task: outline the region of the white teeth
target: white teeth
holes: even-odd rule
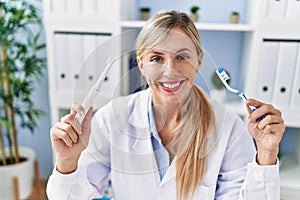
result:
[[[162,85],[167,88],[172,89],[178,87],[180,84],[180,82],[176,82],[178,83],[171,83],[173,84],[167,83],[163,83]]]

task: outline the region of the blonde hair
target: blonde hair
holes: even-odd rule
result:
[[[174,152],[177,157],[176,166],[176,179],[177,197],[180,199],[187,199],[193,197],[198,186],[203,180],[206,168],[207,146],[207,139],[211,131],[215,132],[215,122],[212,108],[207,99],[204,93],[201,89],[194,85],[191,89],[187,105],[187,109],[182,117],[179,125],[173,130],[174,137],[170,145],[172,145]],[[153,48],[163,40],[173,28],[179,28],[185,32],[191,39],[195,45],[197,53],[201,61],[203,56],[203,51],[199,34],[193,23],[185,13],[181,13],[174,11],[164,11],[156,14],[153,18],[149,20],[141,31],[137,39],[136,46],[137,56],[142,57],[147,53],[147,50]]]

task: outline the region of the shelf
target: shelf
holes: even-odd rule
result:
[[[237,31],[250,32],[254,30],[254,28],[252,25],[246,24],[238,24],[220,23],[195,23],[195,26],[200,30],[222,31]],[[121,27],[126,28],[141,28],[144,26],[145,22],[146,21],[122,21],[121,23]]]
[[[295,189],[300,191],[300,166],[296,158],[283,156],[281,160],[282,164],[282,166],[280,169],[280,180],[281,187]]]

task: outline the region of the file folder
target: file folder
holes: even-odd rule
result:
[[[300,1],[298,0],[288,0],[286,14],[286,18],[289,19],[299,19],[300,17]]]
[[[97,36],[93,34],[83,34],[83,59],[84,61],[82,66],[80,67],[84,70],[81,70],[81,73],[84,73],[80,76],[84,76],[85,84],[87,86],[88,86],[98,77],[94,77],[95,74],[97,74],[95,70],[96,70],[97,62],[96,58],[97,59],[95,55],[95,51],[98,43],[97,38]]]
[[[278,19],[283,18],[285,17],[286,5],[288,0],[268,0],[266,15],[267,18]]]
[[[71,73],[70,72],[68,60],[69,59],[68,50],[68,34],[66,34],[56,33],[54,37],[55,39],[55,46],[56,70],[57,89],[60,90],[67,90],[72,89]]]
[[[68,13],[73,14],[80,14],[81,12],[81,4],[82,0],[66,0],[66,9]],[[63,0],[59,0],[61,1]]]
[[[113,6],[113,1],[101,0],[99,0],[95,3],[97,3],[97,10],[98,14],[103,16],[104,17],[112,17],[111,15],[112,11],[114,4]]]
[[[273,88],[277,64],[278,50],[279,46],[279,42],[277,41],[265,41],[264,43],[263,41],[262,51],[260,60],[260,64],[258,78],[258,82],[257,80],[258,85],[257,98],[262,101],[270,103],[272,100]]]
[[[291,97],[291,93],[293,80],[295,67],[296,66],[297,50],[298,47],[297,42],[280,42],[279,47],[279,51],[276,76],[274,92],[273,101],[275,105],[289,106],[290,101]]]
[[[52,0],[52,4],[53,10],[54,13],[61,14],[65,13],[66,9],[66,1],[64,0]]]
[[[97,48],[95,54],[96,52],[97,63],[95,71],[102,71],[107,66],[102,66],[98,63],[106,63],[105,65],[107,64],[107,60],[109,57],[113,58],[114,56],[114,54],[110,51],[113,49],[118,48],[117,46],[113,46],[113,47],[108,46],[106,42],[111,36],[107,34],[99,34],[96,39],[97,43]],[[113,76],[115,75],[110,72],[115,68],[113,67],[111,67],[111,68],[107,75],[107,78],[101,87],[104,88],[103,91],[109,91],[113,88],[108,84],[110,83],[117,80],[119,78]],[[106,49],[104,52],[103,49]]]
[[[292,107],[300,108],[300,42],[298,42],[297,60],[295,70],[295,75],[293,81],[294,81],[292,89],[291,106]]]
[[[97,7],[96,0],[82,0],[82,3],[83,13],[90,15],[96,14],[96,11]]]
[[[68,58],[68,62],[71,75],[72,84],[72,88],[73,87],[76,80],[80,78],[81,78],[79,72],[81,65],[83,61],[83,56],[82,34],[69,34],[68,37],[68,51],[67,53],[69,54]]]

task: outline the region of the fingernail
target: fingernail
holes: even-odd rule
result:
[[[252,122],[251,118],[248,118],[248,123],[252,123]]]
[[[80,111],[80,115],[83,116],[84,116],[84,111]]]

